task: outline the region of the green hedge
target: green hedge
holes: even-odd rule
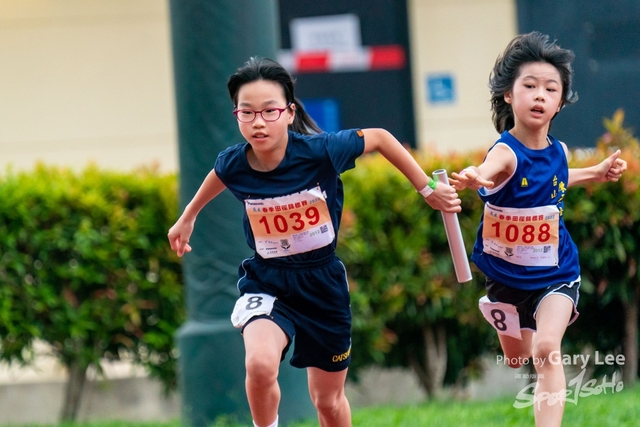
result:
[[[590,184],[570,189],[567,193],[565,221],[579,249],[583,283],[580,304],[581,314],[574,326],[568,329],[567,341],[575,350],[587,345],[603,354],[624,354],[623,379],[626,387],[633,385],[637,381],[639,360],[638,315],[640,303],[640,203],[640,142],[623,126],[624,114],[620,109],[611,119],[605,119],[604,124],[607,131],[598,142],[596,151],[590,152],[575,151],[570,164],[577,167],[593,164],[602,159],[614,149],[622,148],[621,158],[627,161],[628,169],[618,183]],[[596,374],[610,374],[619,366],[595,365]]]
[[[166,232],[177,216],[177,188],[175,175],[162,175],[152,170],[142,170],[130,173],[109,172],[90,167],[81,172],[40,165],[32,171],[16,173],[9,170],[0,180],[0,315],[1,359],[13,361],[30,362],[33,339],[47,340],[58,358],[67,366],[97,364],[102,357],[111,358],[128,357],[147,366],[169,386],[175,383],[175,353],[172,336],[185,317],[180,262],[167,243]]]

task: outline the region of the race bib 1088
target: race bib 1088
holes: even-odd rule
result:
[[[486,202],[484,210],[483,228],[482,235],[484,252],[514,264],[525,266],[554,266],[558,264],[559,225],[560,214],[557,207],[552,205],[525,209],[497,207]]]

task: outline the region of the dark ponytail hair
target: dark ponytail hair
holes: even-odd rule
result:
[[[262,58],[252,57],[230,77],[227,86],[231,100],[236,107],[237,104],[238,91],[242,85],[258,80],[268,80],[277,83],[282,87],[286,101],[295,105],[295,115],[293,123],[289,125],[289,129],[297,133],[304,134],[312,134],[321,133],[322,131],[311,117],[305,111],[302,104],[294,95],[294,88],[295,80],[287,70],[278,63],[268,58]]]
[[[575,56],[572,51],[560,48],[555,42],[549,42],[549,36],[535,31],[530,33],[518,36],[512,40],[501,55],[497,58],[489,80],[489,85],[491,92],[491,104],[494,125],[499,134],[515,126],[512,106],[504,101],[504,95],[513,89],[514,82],[519,76],[522,65],[534,62],[542,62],[551,64],[558,70],[562,83],[562,106],[574,103],[578,98],[577,93],[573,92],[572,87],[573,72],[571,64]]]

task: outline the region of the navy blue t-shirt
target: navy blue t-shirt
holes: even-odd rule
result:
[[[337,133],[322,133],[314,135],[303,135],[289,131],[285,156],[279,165],[273,170],[265,172],[255,170],[249,165],[246,155],[249,144],[243,143],[232,146],[220,153],[214,166],[217,176],[239,201],[244,202],[251,199],[266,199],[286,196],[319,187],[324,193],[336,237],[331,244],[321,248],[277,259],[292,263],[318,260],[326,257],[335,251],[342,212],[344,195],[340,173],[355,167],[355,159],[364,152],[364,137],[361,130],[354,129],[341,131]],[[247,244],[255,251],[255,241],[246,211],[243,217],[244,228]]]

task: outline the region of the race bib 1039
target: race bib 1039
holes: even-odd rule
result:
[[[326,246],[333,242],[335,234],[325,197],[319,186],[315,188],[291,195],[267,199],[245,199],[245,208],[255,239],[256,252],[263,258],[281,257],[306,252]]]

